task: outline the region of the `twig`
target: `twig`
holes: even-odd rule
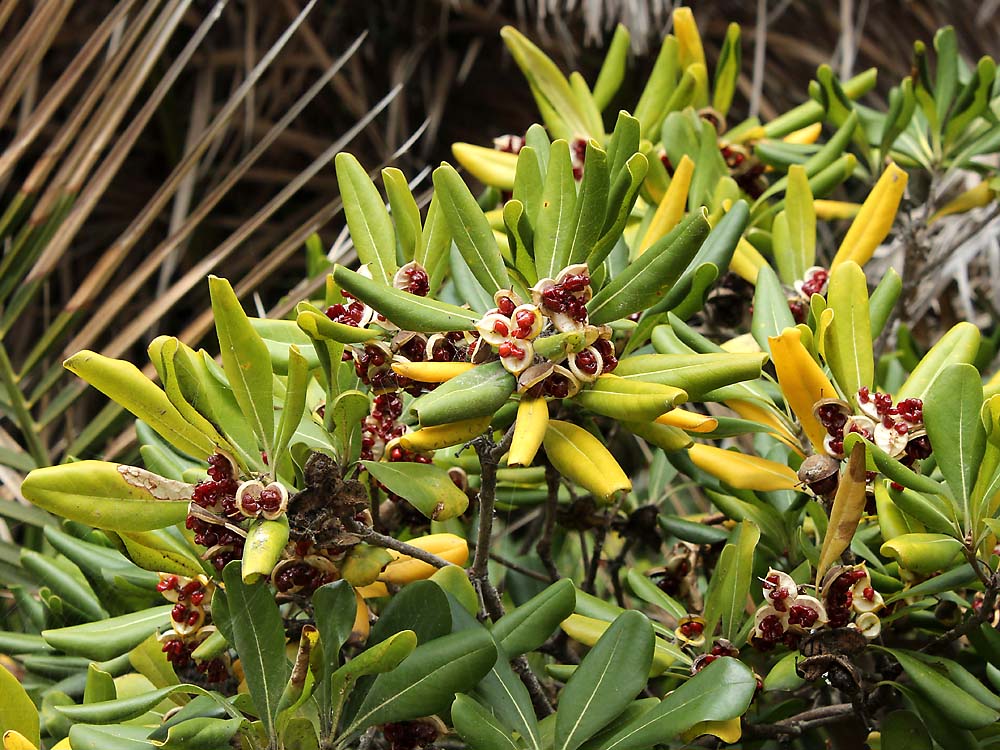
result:
[[[988,578],[980,568],[981,562],[971,550],[966,549],[966,556],[985,587],[984,596],[981,606],[977,609],[973,608],[963,622],[947,631],[922,647],[920,651],[932,652],[944,646],[967,635],[977,629],[993,614],[1000,590],[1000,572],[992,573]]]
[[[551,464],[547,464],[545,474],[547,491],[547,495],[542,533],[535,548],[538,556],[552,580],[558,580],[560,576],[551,555],[552,540],[555,524],[558,501],[558,492],[560,484],[560,474]]]
[[[500,459],[509,449],[513,436],[513,424],[499,443],[495,443],[488,434],[476,439],[473,444],[479,458],[481,468],[479,498],[479,526],[473,563],[468,574],[470,579],[479,592],[485,613],[494,621],[503,616],[503,608],[499,594],[489,578],[488,565],[492,538],[498,463]]]
[[[554,711],[537,677],[531,669],[524,654],[511,661],[511,665],[522,681],[529,693],[537,717],[542,718],[551,715]]]
[[[596,576],[600,565],[603,548],[612,521],[617,515],[625,497],[625,493],[620,493],[618,500],[612,508],[605,511],[604,522],[596,531],[594,537],[594,544],[586,578],[581,587],[584,592],[594,595],[596,582]]]
[[[528,568],[496,553],[490,552],[490,559],[513,571],[545,583],[552,583],[554,580],[544,573]]]
[[[367,526],[351,519],[345,519],[345,524],[349,530],[371,544],[396,551],[429,564],[438,568],[448,567],[454,564],[445,559],[412,545],[398,540],[390,536],[382,534]]]

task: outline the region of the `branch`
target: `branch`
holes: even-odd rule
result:
[[[547,496],[544,513],[543,531],[536,545],[536,552],[552,580],[557,580],[561,577],[553,560],[551,550],[558,503],[558,493],[560,485],[560,474],[550,463],[546,463],[545,475],[547,491]]]
[[[345,526],[352,532],[371,544],[396,551],[439,568],[447,567],[454,564],[447,560],[417,547],[380,533],[371,528],[352,519],[344,519]]]

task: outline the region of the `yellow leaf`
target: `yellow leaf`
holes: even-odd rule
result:
[[[786,328],[779,337],[769,337],[769,344],[780,387],[786,402],[798,419],[817,453],[825,453],[823,442],[827,432],[813,414],[813,406],[822,398],[836,398],[838,393],[823,371],[801,343],[801,331],[796,328]]]
[[[703,444],[694,444],[688,450],[689,456],[695,465],[734,488],[756,491],[766,491],[795,489],[799,484],[799,480],[795,472],[786,465],[755,456],[748,455]]]
[[[865,448],[862,441],[857,441],[852,449],[846,470],[841,477],[830,513],[830,521],[823,543],[817,569],[817,582],[821,581],[824,575],[829,568],[850,545],[863,513],[866,502],[866,465]]]
[[[638,254],[640,255],[658,240],[668,234],[679,222],[684,214],[695,164],[686,154],[681,159],[675,171],[668,188],[653,217],[640,245]]]
[[[741,720],[739,716],[725,721],[704,721],[697,724],[681,736],[682,741],[689,742],[702,735],[713,735],[728,744],[737,742],[741,737]]]
[[[894,163],[890,163],[881,176],[865,201],[843,240],[831,265],[831,271],[845,261],[854,261],[861,267],[870,259],[878,246],[886,237],[891,229],[907,184],[908,174]]]

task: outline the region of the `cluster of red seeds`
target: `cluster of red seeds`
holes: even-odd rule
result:
[[[739,655],[739,650],[732,646],[731,642],[720,639],[714,643],[709,653],[701,654],[692,662],[691,669],[692,676],[700,671],[719,658],[724,657],[735,657]]]
[[[824,404],[817,409],[817,416],[820,422],[830,436],[834,438],[830,445],[830,450],[838,455],[843,453],[844,428],[847,421],[847,416],[839,406],[835,404]]]
[[[700,636],[704,630],[704,623],[694,620],[693,620],[682,623],[678,628],[682,635],[693,640]]]
[[[331,573],[325,572],[311,565],[302,558],[315,552],[312,548],[312,543],[307,540],[296,541],[295,554],[301,560],[282,566],[271,579],[279,593],[286,593],[293,589],[297,589],[299,593],[308,596],[321,586],[333,581],[336,577]]]
[[[391,440],[400,436],[405,432],[405,426],[397,422],[402,413],[403,402],[398,393],[382,393],[374,398],[370,413],[362,420],[362,429],[361,456],[362,460],[375,460],[381,457],[380,452],[382,447]],[[375,455],[378,450],[380,455]]]
[[[655,583],[660,590],[669,595],[673,596],[679,593],[682,581],[691,573],[691,562],[687,559],[682,557],[672,568],[663,570],[655,579]]]
[[[590,278],[587,273],[568,274],[558,283],[546,289],[541,294],[542,303],[549,310],[555,313],[564,313],[577,322],[586,322],[587,318],[586,301],[581,293],[590,283]]]
[[[803,294],[808,300],[814,294],[821,294],[826,286],[829,278],[829,272],[825,269],[816,269],[804,281],[801,288]]]
[[[424,269],[415,264],[403,270],[403,275],[406,282],[402,290],[421,297],[428,295],[430,289],[429,276]]]
[[[326,310],[326,314],[329,319],[335,322],[353,327],[360,327],[365,311],[365,305],[347,292],[343,292],[344,299],[344,303],[340,303],[329,306]]]
[[[764,188],[760,179],[765,170],[765,165],[758,161],[748,162],[748,156],[740,149],[724,144],[720,148],[720,152],[733,178],[744,192],[754,198],[760,197]]]
[[[176,591],[177,600],[171,612],[171,617],[174,622],[191,626],[195,625],[204,614],[201,606],[206,594],[203,584],[197,580],[191,580],[182,587],[178,589],[179,581],[178,576],[174,575],[160,581],[155,588],[160,592]]]
[[[193,661],[192,654],[196,646],[175,638],[163,643],[162,650],[166,655],[167,660],[178,670],[188,667]],[[206,683],[218,683],[225,682],[229,677],[229,670],[224,660],[220,658],[215,658],[208,660],[196,661],[194,665],[197,672],[203,675]]]
[[[250,497],[244,496],[242,503],[243,509],[245,513],[251,515],[255,514],[259,511],[270,513],[275,513],[281,509],[282,497],[280,491],[274,487],[264,487],[257,499]]]
[[[824,603],[831,627],[845,627],[850,621],[853,602],[853,589],[856,583],[865,578],[866,572],[860,568],[847,571],[836,578],[826,590]],[[875,593],[873,588],[867,587],[863,593],[864,597],[870,601],[874,600]]]
[[[224,516],[237,524],[245,517],[236,506],[235,497],[238,485],[229,460],[219,453],[209,457],[208,479],[195,486],[192,499],[195,504]],[[189,513],[185,524],[187,528],[195,533],[194,540],[196,544],[209,548],[222,545],[223,549],[216,551],[211,560],[214,567],[220,572],[229,561],[242,558],[244,540],[240,535],[220,525],[207,522]]]

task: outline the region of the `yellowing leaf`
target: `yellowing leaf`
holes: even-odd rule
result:
[[[817,581],[821,580],[828,569],[850,545],[864,510],[866,499],[866,462],[864,445],[860,441],[852,448],[846,471],[841,476],[830,514],[830,521],[823,543],[817,569]]]
[[[786,465],[755,456],[748,455],[703,444],[694,444],[688,450],[689,456],[695,465],[734,488],[758,491],[789,490],[795,489],[799,484],[798,476]]]

